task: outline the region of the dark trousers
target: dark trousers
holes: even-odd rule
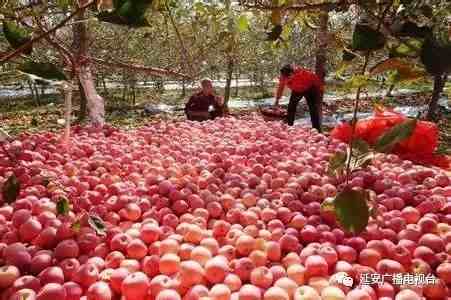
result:
[[[303,93],[292,92],[289,102],[286,121],[288,125],[292,126],[294,123],[297,106],[301,99],[305,96],[308,106],[311,119],[312,127],[317,129],[321,133],[321,113],[322,93],[320,89],[316,87],[313,87]]]

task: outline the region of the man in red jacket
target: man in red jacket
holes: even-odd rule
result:
[[[286,122],[291,126],[294,124],[295,116],[298,103],[304,97],[306,98],[309,109],[312,125],[316,129],[321,133],[321,105],[324,89],[323,81],[314,73],[306,69],[304,69],[294,65],[286,65],[280,70],[281,74],[279,81],[279,85],[276,94],[275,105],[279,106],[279,101],[283,94],[285,87],[287,87],[292,91],[288,106],[288,112]]]

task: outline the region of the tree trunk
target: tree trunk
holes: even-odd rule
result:
[[[73,91],[72,90],[72,86],[66,86],[66,84],[63,88],[63,91],[65,99],[65,128],[64,141],[64,145],[67,146],[70,144],[70,129],[71,125],[72,109],[72,95]]]
[[[85,10],[81,10],[75,17],[75,21],[73,27],[73,36],[74,38],[72,46],[76,55],[76,62],[79,68],[78,73],[80,84],[83,90],[79,92],[81,96],[83,91],[86,97],[87,108],[90,121],[94,126],[103,126],[105,122],[105,111],[104,100],[97,92],[96,87],[92,73],[90,63],[83,58],[88,55],[88,33],[86,23],[82,21],[84,18]],[[79,1],[79,5],[85,5],[86,0]]]
[[[79,78],[87,99],[87,105],[89,113],[89,117],[90,121],[94,126],[99,127],[103,126],[105,122],[105,112],[104,99],[97,93],[91,71],[88,65],[81,65],[79,73]]]
[[[108,95],[108,92],[105,79],[105,76],[102,76],[102,83],[104,91],[104,94],[107,95]]]
[[[259,86],[261,93],[264,94],[266,92],[265,87],[265,81],[264,83],[265,79],[264,74],[260,74],[259,82],[260,80]]]
[[[38,101],[37,96],[36,98],[35,93],[33,88],[33,84],[31,80],[28,80],[27,83],[29,88],[31,92],[32,99],[36,102],[36,106],[40,106],[40,103]]]
[[[324,81],[326,76],[327,56],[328,36],[329,35],[328,28],[328,24],[329,16],[327,11],[325,12],[320,12],[319,27],[316,37],[316,52],[315,71],[318,76]]]
[[[182,95],[180,96],[185,97],[186,95],[186,82],[184,78],[183,77],[182,84]]]
[[[328,36],[329,36],[328,27],[329,15],[327,11],[323,11],[320,13],[319,28],[316,37],[316,47],[315,70],[316,73],[322,80],[324,83],[327,73],[326,69],[327,67],[327,58]],[[320,108],[320,119],[322,119],[323,112],[322,108],[323,104],[323,97],[321,97],[319,106]]]
[[[233,60],[231,57],[228,57],[227,70],[226,78],[226,82],[224,96],[224,108],[225,112],[228,112],[228,104],[230,97],[232,77],[233,75],[233,69],[234,65]]]
[[[132,102],[133,108],[136,104],[136,84],[134,81],[132,84],[131,90],[132,88]]]
[[[36,98],[36,100],[39,106],[41,105],[41,100],[39,91],[35,83],[34,82],[33,87],[35,92]]]
[[[123,86],[122,101],[125,102],[127,97],[128,83],[125,77],[125,75],[123,75],[123,79],[122,80]]]
[[[441,76],[443,75],[436,75],[434,78],[434,87],[430,103],[429,104],[428,110],[426,118],[431,121],[435,120],[438,106],[438,102],[442,93],[444,87],[447,79],[447,75]]]
[[[239,91],[239,85],[240,73],[238,69],[236,76],[236,81],[235,92],[234,96],[237,97],[238,97]]]
[[[81,122],[85,120],[87,115],[87,99],[82,85],[81,84],[80,80],[77,80],[78,84],[80,99],[80,108],[78,117],[78,121]]]

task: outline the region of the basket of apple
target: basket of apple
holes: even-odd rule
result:
[[[266,121],[275,121],[284,119],[287,115],[287,110],[281,107],[277,106],[272,106],[270,107],[260,107],[259,110],[260,113]]]

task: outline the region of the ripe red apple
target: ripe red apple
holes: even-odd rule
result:
[[[63,284],[66,294],[66,300],[76,300],[80,299],[83,293],[83,291],[81,287],[76,283],[71,281],[68,281]]]
[[[347,295],[346,300],[372,300],[372,299],[368,292],[363,289],[352,289]]]
[[[242,286],[239,292],[239,299],[242,300],[259,300],[262,298],[262,294],[260,289],[253,285],[247,284]]]
[[[112,298],[112,292],[108,284],[104,282],[100,281],[93,284],[89,287],[86,294],[87,298],[87,300],[111,300]]]
[[[424,261],[430,265],[431,267],[435,267],[438,262],[438,261],[433,250],[425,246],[419,246],[415,249],[414,254],[414,258],[418,258]]]
[[[338,254],[339,259],[351,263],[355,262],[357,258],[357,253],[355,249],[349,246],[341,245],[337,245],[336,248],[336,250]]]
[[[437,235],[429,233],[427,233],[422,236],[419,240],[419,245],[428,247],[434,251],[435,252],[439,252],[444,251],[445,247],[445,244],[442,238],[441,238]]]
[[[445,282],[446,284],[450,284],[451,282],[451,263],[447,262],[444,262],[438,266],[436,272],[439,278]]]
[[[63,271],[60,267],[56,266],[50,266],[45,269],[41,272],[39,273],[38,277],[42,285],[47,285],[45,284],[52,283],[63,284],[64,282],[64,275]]]
[[[36,292],[38,292],[41,287],[41,284],[39,279],[33,276],[29,275],[25,275],[25,276],[20,277],[13,282],[12,288],[16,291],[18,291],[22,289],[30,289]]]
[[[41,223],[37,220],[33,218],[32,218],[30,219],[29,219],[20,226],[19,231],[22,240],[27,242],[31,242],[34,238],[38,236],[38,234],[42,231],[42,227]]]
[[[71,239],[61,241],[56,247],[54,251],[55,258],[61,260],[65,258],[76,258],[79,256],[80,250],[79,252],[79,247],[76,241]]]
[[[46,268],[51,266],[52,264],[52,258],[51,254],[47,253],[37,253],[32,259],[30,263],[30,272],[35,275],[39,274],[42,271]]]
[[[428,299],[444,299],[447,297],[448,293],[448,288],[445,283],[444,281],[439,279],[437,283],[429,284],[424,286],[423,290],[424,296]]]
[[[66,293],[65,289],[62,285],[55,283],[49,283],[45,285],[44,285],[37,295],[36,299],[39,300],[49,300],[62,299],[66,299]]]
[[[140,272],[136,272],[129,275],[123,280],[121,287],[121,292],[127,299],[134,300],[144,299],[148,293],[148,290],[150,286],[149,278],[144,273]]]
[[[234,269],[234,273],[240,277],[240,279],[244,282],[248,280],[249,280],[252,271],[255,267],[254,263],[248,258],[244,257],[244,258],[239,259],[235,262]]]
[[[97,268],[94,264],[90,263],[86,263],[81,265],[72,276],[72,280],[77,283],[81,285],[82,287],[87,288],[91,285],[98,280],[99,274],[99,272]]]
[[[363,249],[359,254],[359,263],[363,265],[371,267],[375,270],[378,263],[382,258],[382,256],[379,251],[369,248],[367,249]]]
[[[309,277],[320,276],[327,276],[328,274],[328,264],[327,262],[322,256],[318,255],[313,255],[308,257],[307,258],[305,262],[306,272],[306,273]]]

